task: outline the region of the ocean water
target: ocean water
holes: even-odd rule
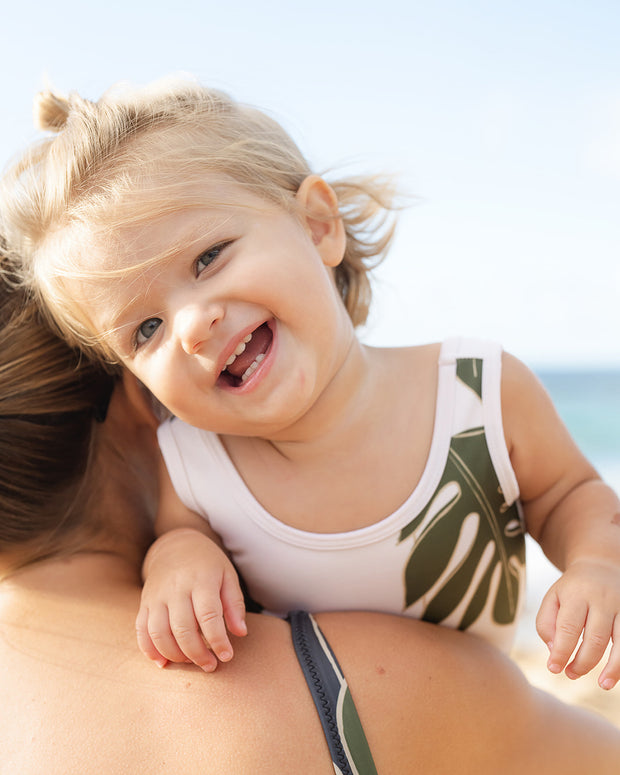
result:
[[[547,389],[560,415],[579,446],[605,479],[620,493],[620,371],[544,371],[540,370],[536,373]]]
[[[536,370],[537,375],[547,389],[559,413],[578,445],[608,484],[620,494],[620,371],[568,371]],[[559,571],[547,560],[537,544],[528,537],[527,546],[527,594],[523,622],[518,637],[525,644],[535,639],[534,618],[544,594],[559,575]]]

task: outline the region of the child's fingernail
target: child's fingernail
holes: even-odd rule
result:
[[[600,682],[600,684],[601,688],[605,690],[609,690],[613,688],[616,684],[616,680],[609,678],[607,678]]]
[[[168,663],[168,660],[164,658],[160,658],[155,660],[156,665],[160,668],[165,668]]]
[[[223,651],[218,655],[220,660],[221,661],[225,662],[231,660],[233,655],[230,651]]]
[[[562,670],[561,666],[555,663],[548,663],[548,670],[553,673],[555,674],[559,674]]]

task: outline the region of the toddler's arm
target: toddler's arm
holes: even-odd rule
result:
[[[184,506],[174,491],[162,460],[160,475],[160,498],[156,529],[159,536],[148,551],[143,564],[144,585],[136,626],[139,647],[145,655],[162,667],[168,662],[193,662],[207,672],[214,670],[218,661],[229,661],[234,654],[226,629],[238,637],[246,634],[244,598],[235,569],[222,547],[219,538],[204,519]]]
[[[557,674],[564,669],[569,677],[576,678],[590,671],[600,662],[610,641],[612,645],[608,660],[599,678],[599,686],[611,689],[620,678],[620,502],[616,494],[601,479],[577,447],[556,412],[545,390],[531,372],[515,359],[505,355],[502,385],[502,399],[505,429],[513,466],[519,483],[527,529],[540,544],[547,556],[564,573],[544,597],[537,618],[538,633],[550,649],[548,668]]]

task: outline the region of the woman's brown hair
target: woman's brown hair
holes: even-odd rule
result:
[[[112,375],[73,350],[50,330],[34,303],[23,293],[2,282],[0,286],[0,552],[18,553],[23,564],[71,549],[72,542],[69,536],[80,532],[83,510],[89,491],[85,478],[93,448],[93,429],[98,419],[102,419],[113,387]]]

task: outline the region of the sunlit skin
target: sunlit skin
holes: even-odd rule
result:
[[[83,297],[96,331],[109,333],[108,342],[122,361],[172,412],[190,424],[219,433],[234,465],[260,503],[281,521],[301,530],[342,533],[372,524],[394,512],[410,494],[424,471],[433,432],[438,345],[370,349],[359,342],[334,284],[333,270],[343,258],[345,238],[333,191],[316,175],[305,179],[296,196],[301,215],[279,209],[227,178],[206,175],[199,192],[209,204],[176,211],[119,235],[118,243],[128,248],[107,255],[100,244],[89,247],[107,269],[127,269],[161,255],[167,256],[119,282],[76,284],[76,297]],[[545,598],[538,619],[538,632],[550,648],[549,668],[555,672],[565,668],[572,678],[590,671],[602,658],[607,642],[620,643],[620,531],[612,521],[619,508],[618,500],[577,448],[538,381],[518,360],[503,356],[502,393],[504,433],[521,493],[527,529],[564,574]],[[159,522],[161,536],[146,556],[146,582],[138,622],[139,642],[145,653],[160,664],[189,658],[208,671],[233,655],[224,624],[234,634],[245,634],[243,603],[238,585],[231,581],[232,567],[204,521],[177,504],[163,475],[164,506]],[[620,677],[620,645],[615,645],[599,681],[610,689]],[[177,574],[171,599],[170,568],[182,568]],[[582,630],[586,640],[571,660]],[[371,489],[359,485],[372,480]],[[208,586],[209,594],[195,594]]]

